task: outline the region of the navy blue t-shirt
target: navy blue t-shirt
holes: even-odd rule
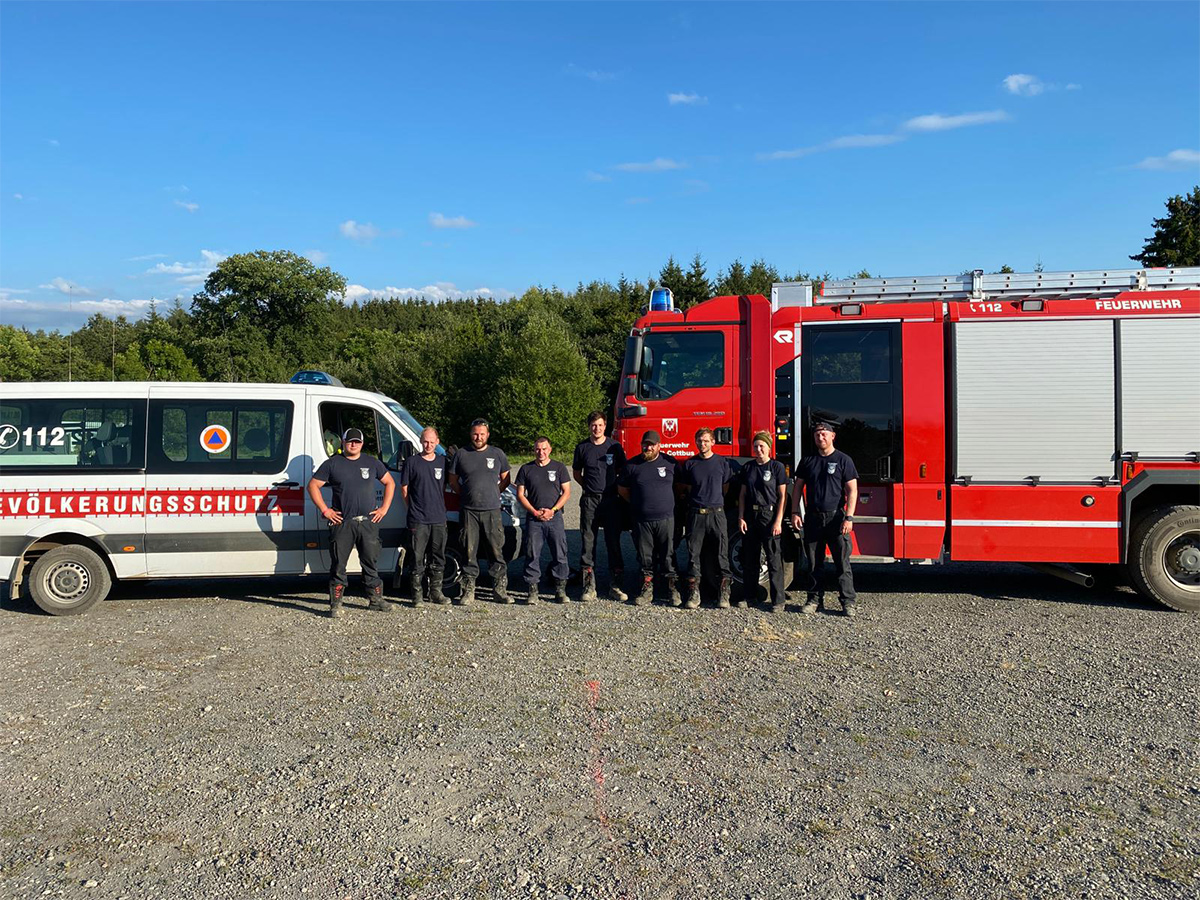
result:
[[[329,485],[332,490],[331,507],[341,513],[344,519],[367,515],[378,507],[377,498],[377,484],[388,472],[386,465],[377,458],[364,454],[353,460],[339,454],[326,459],[314,473],[314,478]]]
[[[689,504],[693,509],[724,507],[724,485],[728,483],[731,477],[731,469],[728,461],[725,457],[714,454],[706,459],[699,455],[695,455],[682,464],[684,480],[690,487]]]
[[[406,459],[400,478],[400,484],[408,487],[408,524],[444,524],[447,520],[444,495],[447,463],[445,456],[435,455],[434,460],[427,460],[418,454]]]
[[[526,499],[536,510],[553,508],[559,500],[563,487],[569,483],[570,474],[564,464],[550,459],[545,466],[541,466],[535,461],[528,462],[519,469],[515,484],[519,487],[524,487]]]
[[[752,459],[742,469],[744,483],[747,489],[747,508],[751,505],[765,506],[773,510],[778,502],[778,488],[780,484],[786,484],[786,468],[777,460],[771,459],[761,465]]]
[[[835,511],[843,507],[846,483],[859,477],[855,464],[849,456],[841,451],[834,450],[827,457],[817,454],[803,458],[797,469],[796,477],[803,480],[806,486],[807,509],[828,512]]]
[[[633,513],[638,520],[650,521],[672,517],[674,512],[674,485],[677,463],[670,457],[661,452],[654,460],[648,461],[641,455],[629,461],[618,484],[629,488]]]
[[[460,479],[459,490],[462,508],[474,510],[500,509],[500,495],[498,483],[502,474],[509,471],[508,459],[502,450],[490,445],[484,449],[463,448],[457,451],[450,464],[449,471]]]
[[[615,490],[618,478],[626,463],[626,455],[620,444],[611,438],[606,438],[602,443],[595,444],[588,440],[579,443],[575,449],[572,468],[581,471],[583,475],[581,486],[585,492],[594,493],[611,492]]]

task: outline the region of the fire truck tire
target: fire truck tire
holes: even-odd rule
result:
[[[733,576],[733,583],[742,589],[747,600],[752,599],[751,595],[745,591],[745,580],[743,576],[741,557],[742,549],[741,544],[743,535],[735,529],[731,529],[729,540],[730,566]],[[795,575],[795,564],[785,551],[783,562],[783,582],[785,591],[791,588]],[[769,578],[765,560],[760,565],[758,584],[759,588],[755,595],[760,599],[766,598],[769,585]]]
[[[1151,510],[1143,517],[1134,529],[1129,548],[1129,572],[1135,588],[1144,596],[1179,611],[1200,612],[1200,506],[1170,506]]]
[[[106,563],[98,554],[86,547],[78,545],[64,545],[52,549],[40,556],[31,567],[27,581],[29,592],[35,604],[46,613],[58,616],[77,615],[85,612],[108,595],[112,585],[112,578]]]

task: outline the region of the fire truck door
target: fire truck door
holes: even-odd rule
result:
[[[819,419],[831,420],[837,427],[835,447],[851,457],[859,473],[859,494],[853,533],[854,555],[861,559],[889,560],[898,557],[895,521],[903,516],[902,459],[901,329],[899,323],[866,321],[859,323],[805,323],[802,328],[801,378],[801,420],[795,427],[801,434],[802,456],[815,453],[810,424]]]

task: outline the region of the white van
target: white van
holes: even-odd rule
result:
[[[325,574],[329,568],[328,530],[304,489],[317,464],[340,450],[339,437],[348,426],[363,429],[366,452],[379,457],[395,472],[419,444],[421,426],[400,404],[383,395],[331,384],[79,383],[7,383],[0,390],[0,578],[7,576],[12,599],[25,586],[39,607],[57,616],[81,613],[108,595],[113,579]],[[381,528],[380,572],[396,571],[400,547],[409,546],[406,511],[398,492]],[[511,491],[505,497],[506,557],[514,557],[520,537]],[[452,550],[457,547],[457,497],[448,494]],[[446,586],[458,583],[461,560],[447,559]],[[348,571],[358,571],[357,555],[352,557]]]

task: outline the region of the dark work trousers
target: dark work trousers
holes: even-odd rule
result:
[[[368,592],[383,584],[377,570],[377,563],[381,548],[378,525],[370,520],[369,515],[344,519],[341,524],[330,526],[330,586],[346,587],[348,583],[346,568],[350,554],[357,547],[361,566],[363,583]]]
[[[582,568],[593,568],[595,564],[595,549],[599,530],[603,526],[608,558],[609,570],[624,570],[621,548],[621,519],[616,494],[584,492],[580,502],[581,557],[580,564]]]
[[[825,561],[826,546],[833,558],[838,582],[839,597],[843,602],[856,600],[850,563],[852,545],[850,537],[841,533],[844,511],[839,509],[832,511],[808,510],[803,523],[803,544],[810,571],[807,598],[815,599],[822,594],[821,576]]]
[[[674,564],[674,524],[673,517],[647,521],[639,520],[635,523],[635,542],[638,560],[643,577],[651,577],[657,568],[658,574],[673,579],[676,575]]]
[[[490,561],[490,574],[495,579],[507,570],[503,554],[504,535],[500,510],[472,510],[461,510],[460,522],[465,560],[463,570],[465,577],[475,581],[479,574],[478,555],[483,550]]]
[[[434,524],[414,523],[411,527],[414,564],[413,571],[413,584],[419,590],[423,589],[426,570],[428,568],[430,575],[430,588],[442,581],[445,565],[445,555],[447,540],[447,527],[446,523]]]
[[[721,578],[731,578],[728,547],[728,530],[726,514],[724,508],[716,507],[705,509],[689,508],[687,519],[688,576],[699,579],[702,575],[701,557],[707,543],[711,551],[715,549]]]
[[[781,546],[781,537],[771,534],[775,515],[773,507],[750,508],[746,513],[747,531],[742,538],[743,595],[747,600],[756,596],[761,556],[765,551],[770,590],[770,600],[773,605],[786,602]]]
[[[540,578],[541,558],[543,547],[549,545],[551,562],[550,576],[559,581],[565,581],[569,574],[565,525],[562,513],[558,511],[549,522],[539,521],[531,517],[526,519],[526,530],[525,553],[526,563],[524,572],[527,585],[535,588]]]

